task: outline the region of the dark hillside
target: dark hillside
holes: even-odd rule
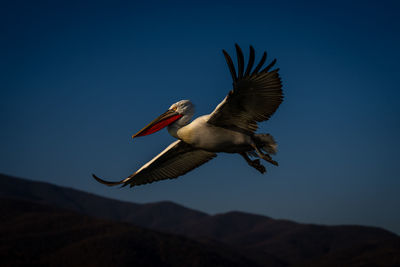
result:
[[[254,262],[241,256],[236,252],[224,247],[219,247],[214,244],[200,243],[183,237],[166,234],[144,229],[125,223],[119,223],[93,218],[73,212],[54,207],[22,200],[0,198],[0,261],[2,266],[40,265],[61,266],[212,266],[257,266]]]
[[[154,230],[177,234],[195,239],[206,246],[229,247],[264,266],[290,266],[294,265],[315,266],[365,266],[361,263],[372,263],[376,265],[391,266],[400,265],[400,238],[395,234],[380,228],[354,225],[329,226],[309,224],[302,224],[286,220],[277,220],[264,216],[239,212],[230,212],[222,214],[210,215],[181,206],[171,202],[162,202],[146,204],[137,204],[109,199],[73,189],[0,175],[0,196],[4,197],[24,200],[70,210],[82,214],[115,221],[131,223]]]

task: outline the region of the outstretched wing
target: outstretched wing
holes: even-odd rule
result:
[[[231,58],[224,49],[223,52],[233,79],[233,88],[223,100],[210,115],[208,123],[213,124],[220,127],[237,128],[245,132],[251,133],[257,130],[257,122],[268,120],[280,105],[283,100],[283,96],[281,80],[278,73],[279,69],[270,70],[276,62],[276,58],[264,68],[263,67],[267,56],[266,51],[252,72],[255,56],[254,48],[250,46],[249,60],[246,69],[244,65],[244,57],[241,48],[236,44],[238,68],[237,74]]]
[[[217,155],[214,153],[195,148],[188,144],[180,140],[178,140],[169,145],[167,148],[143,166],[137,171],[125,179],[115,182],[104,181],[93,174],[93,176],[97,181],[106,185],[111,186],[122,184],[123,186],[130,185],[130,187],[150,183],[161,180],[176,178],[207,162]]]

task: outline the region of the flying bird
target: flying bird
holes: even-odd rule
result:
[[[269,119],[277,109],[283,100],[282,83],[277,69],[272,69],[277,60],[275,59],[265,67],[263,67],[267,57],[266,51],[262,55],[261,59],[254,69],[255,55],[254,47],[250,46],[248,63],[245,67],[243,51],[236,43],[237,65],[237,71],[232,60],[226,51],[222,50],[233,80],[233,88],[213,112],[207,115],[201,116],[190,122],[194,114],[194,105],[188,100],[182,100],[174,104],[164,113],[155,119],[131,137],[134,138],[151,134],[167,127],[169,133],[178,140],[171,144],[159,154],[127,178],[113,182],[103,180],[93,174],[94,178],[99,182],[109,186],[120,185],[132,187],[166,179],[176,178],[186,173],[216,157],[218,152],[237,153],[241,155],[249,165],[262,173],[266,173],[266,169],[260,162],[260,158],[278,167],[278,163],[270,157],[277,152],[277,145],[273,137],[269,134],[256,134],[258,123]]]

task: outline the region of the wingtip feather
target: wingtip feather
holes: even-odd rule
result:
[[[250,45],[249,61],[248,62],[246,70],[244,75],[245,77],[249,75],[253,66],[255,58],[255,51],[253,47],[253,46]]]
[[[239,45],[237,44],[235,44],[236,51],[237,55],[238,69],[238,79],[239,79],[243,78],[244,66],[244,56],[242,51]]]
[[[271,63],[262,70],[261,73],[265,73],[269,71],[275,64],[277,61],[275,58]]]
[[[253,69],[252,75],[255,74],[259,73],[258,72],[262,67],[265,62],[267,57],[267,53],[265,52],[264,52],[260,61],[254,70]]]
[[[98,177],[94,174],[92,174],[92,177],[98,182],[108,186],[113,186],[121,184],[125,181],[124,180],[120,181],[113,182],[109,181],[106,181]]]
[[[238,80],[237,79],[235,68],[232,60],[228,53],[224,50],[222,50],[223,53],[228,66],[234,83]]]

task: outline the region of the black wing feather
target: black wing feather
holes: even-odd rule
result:
[[[250,51],[248,64],[244,75],[246,78],[249,75],[254,64],[255,56],[255,52],[253,47],[251,45],[250,47]]]
[[[244,64],[244,56],[242,51],[240,47],[236,44],[235,45],[236,50],[237,54],[238,68],[238,79],[239,79],[243,78]]]
[[[250,46],[249,59],[245,74],[243,77],[244,59],[242,51],[238,45],[235,45],[237,54],[238,68],[239,75],[237,76],[230,56],[223,50],[231,73],[234,78],[233,83],[233,88],[224,99],[211,114],[207,122],[219,126],[238,130],[250,134],[257,130],[257,123],[269,119],[279,106],[283,100],[283,96],[281,80],[277,69],[270,71],[276,62],[275,59],[261,71],[267,57],[266,51],[264,52],[260,61],[250,76],[249,74],[254,63],[254,49]]]
[[[262,70],[261,73],[266,73],[275,65],[276,61],[276,59],[274,59],[271,63]]]
[[[252,74],[253,75],[258,73],[258,72],[261,68],[265,62],[267,57],[267,53],[265,52],[264,52],[262,57],[260,61],[254,70]]]
[[[222,50],[228,66],[232,77],[232,79],[235,83],[237,80],[237,78],[235,68],[232,60],[228,53],[224,50]]]

